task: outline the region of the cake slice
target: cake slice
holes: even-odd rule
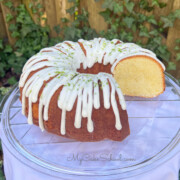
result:
[[[121,89],[124,95],[135,96],[144,97],[148,98],[155,97],[162,93],[165,89],[165,85],[164,66],[160,61],[154,58],[148,56],[140,55],[135,55],[137,56],[133,56],[122,59],[116,64],[113,71],[114,77],[116,81]]]

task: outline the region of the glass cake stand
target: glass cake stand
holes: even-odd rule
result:
[[[178,144],[180,140],[180,111],[178,107],[180,107],[180,87],[178,83],[173,77],[166,73],[166,89],[164,93],[155,98],[150,99],[134,97],[125,97],[127,105],[127,109],[129,120],[131,134],[124,141],[120,142],[105,140],[97,142],[80,142],[70,139],[57,136],[46,131],[42,132],[38,126],[27,124],[27,118],[21,114],[21,104],[19,100],[19,89],[17,83],[4,98],[0,105],[1,121],[1,134],[2,142],[12,155],[27,166],[48,175],[55,177],[64,177],[67,179],[91,179],[117,179],[132,177],[150,170],[165,162],[173,156],[179,151]]]

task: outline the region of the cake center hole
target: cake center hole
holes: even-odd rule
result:
[[[76,70],[81,73],[94,74],[98,74],[100,72],[110,73],[111,75],[111,64],[105,65],[99,63],[95,63],[91,68],[88,68],[84,69],[82,63],[81,66],[79,69]]]

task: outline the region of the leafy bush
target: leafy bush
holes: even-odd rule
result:
[[[9,4],[6,3],[7,6],[11,8],[15,13],[16,11],[16,16],[13,17],[11,14],[7,14],[6,17],[6,22],[10,22],[9,31],[11,32],[11,36],[15,38],[16,38],[16,42],[14,46],[15,47],[12,47],[1,40],[0,43],[0,50],[1,48],[0,55],[0,78],[4,77],[7,71],[12,71],[10,72],[14,75],[19,75],[24,64],[28,58],[37,52],[43,47],[47,46],[49,41],[49,29],[46,25],[46,27],[42,27],[39,25],[34,23],[26,9],[24,5],[22,4],[15,8]],[[15,83],[15,79],[11,78],[10,80],[9,78],[9,84],[13,84]],[[15,20],[15,23],[11,23],[12,20]]]
[[[170,55],[171,55],[163,41],[166,37],[166,33],[169,27],[172,27],[174,22],[176,18],[180,18],[180,10],[175,10],[177,11],[172,12],[167,16],[161,16],[159,21],[152,15],[148,15],[142,14],[139,10],[137,11],[137,6],[143,11],[151,12],[157,7],[163,8],[167,5],[165,3],[161,3],[157,0],[151,0],[151,4],[145,0],[140,0],[139,4],[133,2],[129,0],[117,1],[105,0],[103,6],[106,9],[100,13],[108,24],[110,28],[106,31],[108,32],[102,31],[100,35],[109,39],[115,38],[120,39],[126,42],[135,42],[142,46],[155,52],[158,57],[162,60],[166,61],[168,65],[168,70],[175,70],[176,67],[174,63],[170,61]],[[179,57],[177,54],[177,61]]]
[[[10,85],[15,83],[19,76],[22,68],[27,59],[44,47],[51,46],[60,41],[67,40],[76,41],[81,38],[86,39],[91,39],[100,36],[109,39],[117,38],[127,42],[135,42],[146,48],[155,52],[160,59],[165,61],[168,65],[168,70],[176,70],[176,65],[170,61],[170,55],[171,55],[163,41],[166,37],[168,27],[172,27],[176,18],[180,18],[180,10],[176,10],[165,17],[161,17],[158,21],[153,15],[145,15],[136,11],[136,6],[144,11],[150,12],[157,7],[163,8],[167,5],[165,3],[161,3],[157,0],[152,0],[151,4],[144,0],[140,0],[139,4],[129,0],[124,0],[120,1],[114,0],[105,0],[102,6],[105,10],[100,13],[104,18],[108,25],[108,30],[97,33],[95,30],[90,27],[88,20],[88,12],[83,8],[80,13],[76,10],[79,6],[79,0],[69,0],[69,2],[73,2],[75,5],[66,11],[71,15],[75,15],[75,20],[71,22],[65,18],[60,19],[64,25],[61,28],[59,25],[54,27],[54,30],[57,34],[57,38],[50,38],[50,30],[48,26],[41,26],[40,21],[43,17],[43,6],[39,3],[29,3],[28,7],[30,11],[27,10],[24,4],[21,4],[15,8],[12,1],[5,1],[4,4],[16,15],[6,14],[6,21],[10,23],[9,30],[11,33],[12,37],[16,38],[15,44],[12,48],[5,40],[0,40],[0,78],[4,78],[8,72],[13,76],[6,81]],[[175,59],[180,60],[179,46],[180,42],[178,39],[176,48],[177,53]],[[35,14],[37,18],[38,16],[36,24],[33,20],[32,17]]]

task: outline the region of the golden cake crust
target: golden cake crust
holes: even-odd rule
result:
[[[100,108],[98,109],[94,109],[93,107],[92,113],[92,117],[94,125],[94,131],[90,133],[87,129],[87,118],[82,118],[82,124],[81,128],[78,129],[74,127],[74,119],[76,110],[77,100],[76,101],[73,107],[72,111],[68,111],[66,114],[66,134],[64,135],[60,134],[61,115],[62,111],[57,105],[57,100],[60,93],[62,89],[62,87],[60,87],[55,93],[52,98],[50,102],[49,109],[48,113],[49,115],[48,121],[43,121],[46,132],[47,131],[54,134],[65,137],[78,140],[79,141],[87,141],[91,142],[98,141],[105,139],[110,139],[116,141],[121,141],[125,138],[130,134],[127,111],[126,110],[122,110],[121,106],[118,102],[118,108],[120,113],[120,117],[122,125],[122,129],[120,131],[115,128],[115,116],[112,107],[109,108],[111,109],[105,109],[103,106],[104,102],[103,101],[103,93],[101,89],[100,90]],[[38,113],[39,99],[44,88],[46,84],[47,83],[54,78],[52,78],[45,82],[44,83],[39,93],[37,102],[32,104],[33,124],[39,126],[38,117]],[[28,104],[28,99],[26,96],[25,105],[26,107],[25,114],[28,118],[28,113],[29,109]],[[104,67],[104,71],[108,72],[110,66],[106,66]],[[20,88],[20,100],[22,100],[22,92],[23,88]],[[39,70],[32,72],[27,79],[28,80],[32,75],[38,71]],[[97,65],[99,64],[97,63],[95,70],[97,71],[99,67],[101,69],[102,67]],[[118,97],[116,93],[116,98],[118,101]],[[79,71],[83,71],[81,68]]]
[[[116,141],[122,141],[130,134],[130,130],[128,121],[128,117],[124,100],[121,90],[119,90],[126,86],[121,87],[118,79],[123,81],[120,75],[128,77],[128,69],[127,73],[119,75],[117,69],[121,68],[123,69],[124,62],[132,62],[132,59],[144,59],[154,63],[154,67],[158,67],[156,71],[160,74],[162,85],[161,90],[154,94],[156,96],[160,94],[164,91],[165,87],[164,67],[154,54],[148,50],[142,48],[132,43],[124,43],[119,40],[108,41],[102,38],[97,38],[91,41],[85,41],[81,39],[77,43],[68,41],[61,43],[49,48],[42,49],[38,55],[30,59],[26,64],[20,82],[20,99],[23,104],[23,112],[28,118],[28,122],[34,124],[51,133],[80,141],[98,141],[106,139],[110,139]],[[138,94],[138,96],[147,97],[151,97],[150,95]],[[119,52],[121,53],[123,50],[125,53],[118,58]],[[132,93],[128,94],[122,92],[126,95],[131,95],[135,96],[137,95]],[[75,83],[71,85],[66,85],[73,81]],[[147,54],[145,55],[137,55],[137,51],[141,54]],[[98,87],[98,92],[98,94],[94,87]],[[78,88],[74,91],[73,87],[77,87]],[[78,83],[83,83],[82,87]],[[70,102],[72,102],[73,107],[71,107]],[[127,83],[126,78],[123,82]],[[47,74],[43,72],[52,72]],[[95,99],[89,100],[90,97]],[[46,71],[49,67],[50,71]],[[34,81],[38,79],[38,83]],[[32,102],[32,106],[28,107]],[[104,81],[106,84],[102,85]],[[27,70],[31,67],[30,71]]]

